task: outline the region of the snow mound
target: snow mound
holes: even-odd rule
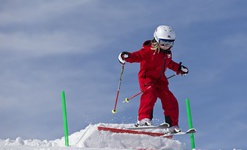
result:
[[[91,149],[145,149],[151,150],[155,149],[172,150],[180,150],[185,148],[185,145],[178,141],[173,139],[169,139],[161,137],[156,137],[145,135],[137,135],[125,133],[114,133],[107,131],[99,131],[98,126],[112,127],[117,128],[123,128],[130,127],[130,124],[105,124],[101,123],[93,125],[91,124],[84,129],[78,132],[76,132],[70,135],[69,138],[70,149],[76,149],[80,148],[93,150]],[[22,146],[25,149],[33,148],[38,149],[38,148],[61,149],[65,148],[65,142],[64,138],[58,139],[52,141],[42,140],[44,141],[33,139],[35,140],[23,140],[20,136],[14,140],[7,139],[5,140],[0,140],[0,149],[16,149],[21,149]]]

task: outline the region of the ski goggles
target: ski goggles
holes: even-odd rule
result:
[[[169,47],[173,46],[174,42],[174,40],[160,39],[159,40],[159,45],[162,46]]]

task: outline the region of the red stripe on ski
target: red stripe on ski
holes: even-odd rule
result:
[[[116,128],[108,127],[98,126],[98,130],[101,131],[108,131],[116,133],[122,133],[137,134],[142,134],[152,136],[164,136],[164,133],[154,132],[141,131],[135,130],[124,129]],[[164,138],[172,138],[172,136],[167,136]]]

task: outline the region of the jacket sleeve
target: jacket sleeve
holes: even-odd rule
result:
[[[136,62],[140,62],[148,58],[145,57],[147,57],[146,53],[146,49],[143,48],[139,50],[131,53],[129,53],[129,57],[125,59],[126,61],[127,62],[132,63]]]
[[[168,68],[172,70],[178,74],[182,73],[180,71],[180,64],[175,62],[172,60],[171,59],[168,65]]]

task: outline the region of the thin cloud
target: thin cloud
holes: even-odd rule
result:
[[[12,1],[5,1],[5,3],[2,3],[2,12],[0,15],[0,21],[1,19],[0,25],[6,25],[21,24],[40,23],[46,21],[52,21],[52,19],[56,18],[56,17],[65,15],[65,14],[74,10],[81,6],[86,5],[89,1],[90,0],[77,1],[73,2],[69,2],[65,0],[60,0],[46,1],[48,0],[42,1],[22,1],[14,0]],[[94,1],[93,0],[89,2],[91,3]]]
[[[64,31],[56,31],[54,32],[52,31],[47,33],[39,32],[31,34],[23,32],[5,33],[0,34],[0,40],[2,41],[0,44],[0,48],[5,51],[9,53],[17,52],[17,53],[21,54],[18,56],[22,56],[22,54],[26,56],[31,56],[33,57],[59,54],[60,55],[68,53],[79,53],[84,54],[91,53],[94,48],[99,46],[103,44],[103,42],[96,36],[80,36],[76,34]],[[90,40],[95,41],[93,45],[86,41],[92,41]]]

